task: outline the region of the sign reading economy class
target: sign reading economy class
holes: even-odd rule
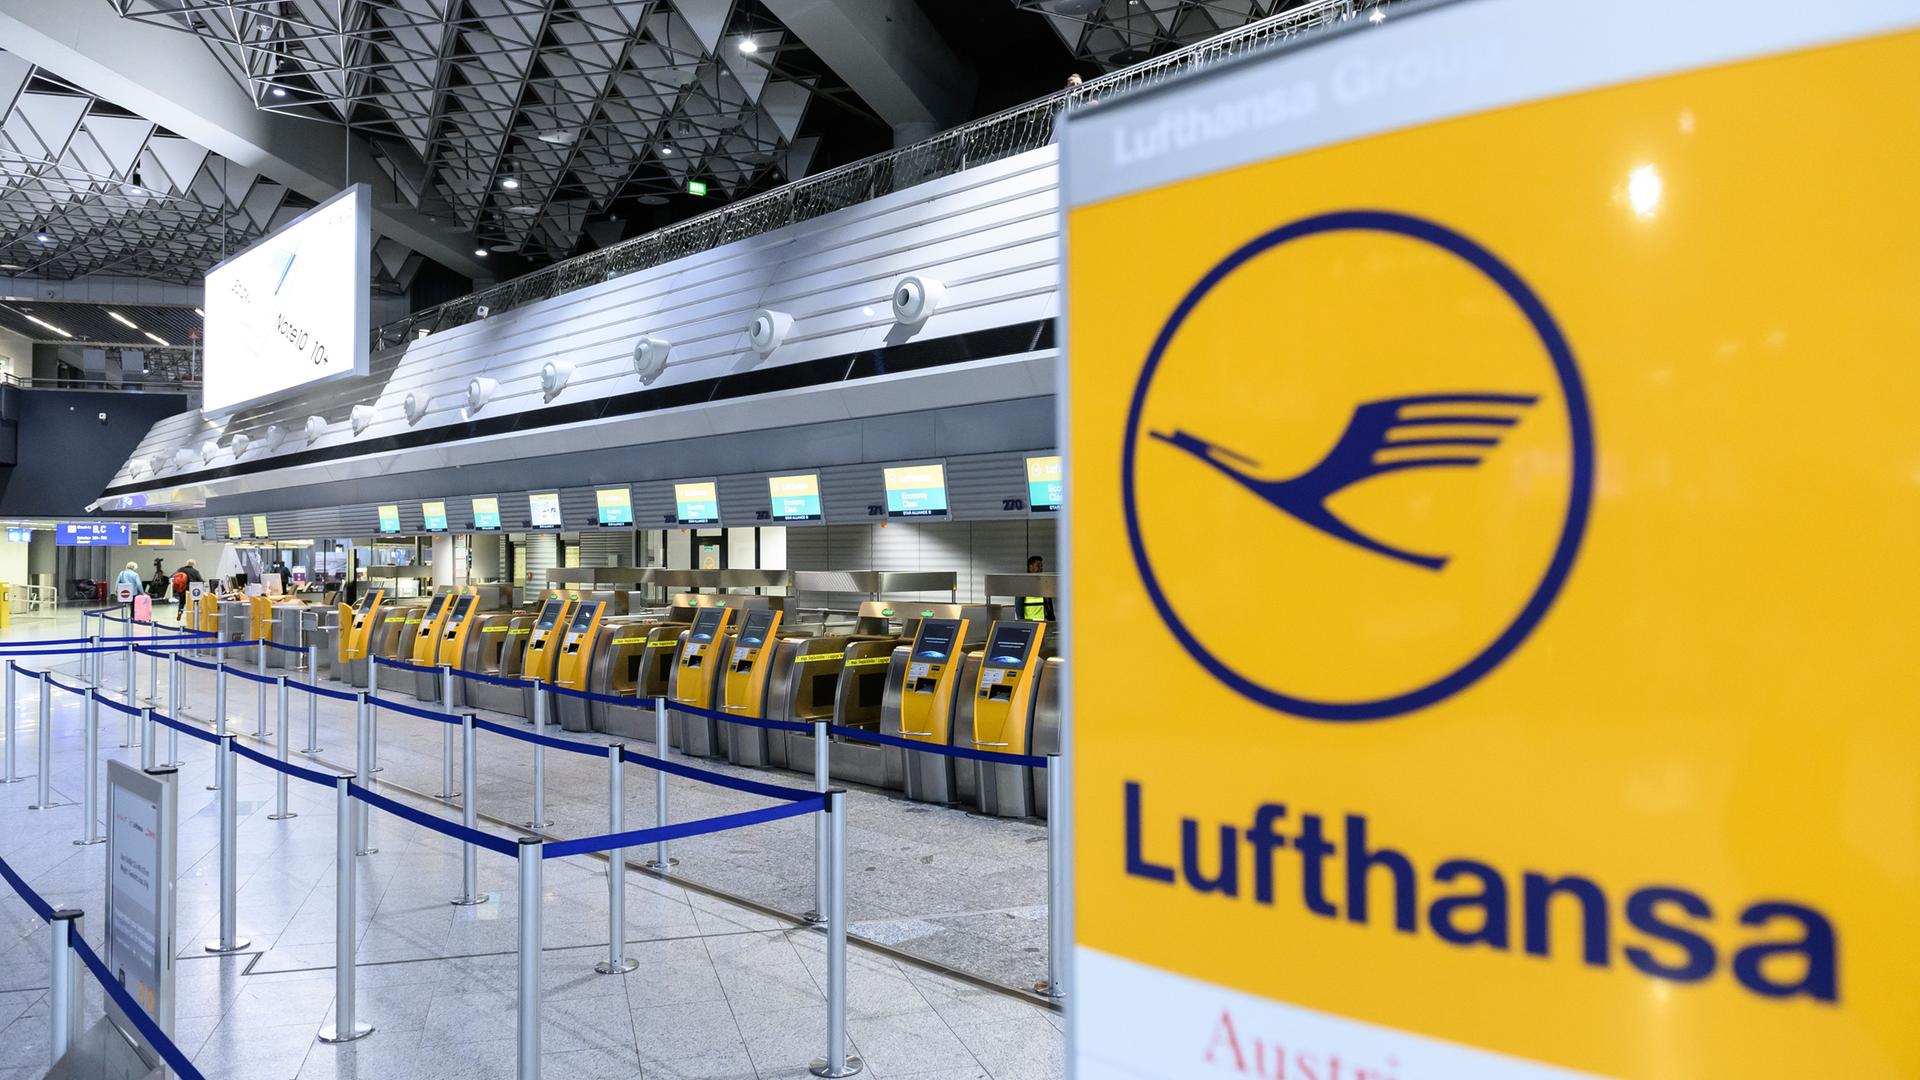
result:
[[[818,473],[811,473],[769,476],[770,517],[773,522],[783,524],[811,523],[823,521]]]
[[[1469,0],[1400,10],[1070,114],[1062,145],[1069,356],[1063,386],[1076,492],[1068,535],[1077,948],[1071,986],[1076,1078],[1754,1077],[1920,1075],[1913,972],[1920,969],[1920,741],[1916,622],[1920,368],[1911,253],[1920,243],[1920,116],[1907,106],[1920,46],[1911,4],[1842,0],[1812,9],[1726,2],[1592,6]],[[1194,555],[1194,524],[1227,537],[1273,599],[1230,613],[1218,605],[1219,563]]]
[[[885,468],[883,472],[887,516],[891,518],[943,518],[949,515],[943,462],[930,463]]]

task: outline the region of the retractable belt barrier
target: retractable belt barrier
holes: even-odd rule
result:
[[[806,797],[790,803],[701,820],[563,841],[550,841],[542,845],[542,857],[546,859],[558,858],[628,847],[641,847],[658,842],[735,829],[765,822],[826,811],[827,795],[809,792]]]
[[[536,745],[597,758],[605,757],[605,747],[593,744],[530,732],[525,732],[490,721],[475,718],[475,728]]]
[[[154,721],[168,728],[185,734],[191,737],[217,746],[220,737],[197,725],[189,724],[166,716],[156,711],[153,716]]]
[[[481,831],[448,821],[430,813],[403,804],[372,791],[356,783],[349,783],[349,792],[355,798],[396,816],[466,843],[512,857],[518,854],[517,844]]]
[[[93,698],[98,704],[130,716],[138,717],[142,710],[129,704],[123,703],[101,695],[96,688],[92,693]]]
[[[341,691],[332,690],[290,679],[288,683],[289,688],[319,696],[347,702],[353,702],[357,700],[354,694]]]
[[[440,668],[427,666],[416,665],[400,661],[379,657],[373,657],[373,663],[378,666],[419,674],[436,675],[440,673]]]
[[[369,695],[368,700],[369,705],[379,709],[397,712],[444,724],[457,725],[461,722],[458,717],[446,713],[425,709],[386,699]]]
[[[465,671],[457,668],[451,670],[454,675],[462,679],[513,688],[530,689],[536,685],[535,680],[499,676]]]
[[[283,762],[243,743],[236,742],[233,750],[241,756],[292,777],[331,789],[336,781],[336,775],[307,769],[287,762]]]
[[[927,751],[953,757],[1035,768],[1048,768],[1048,760],[1045,756],[1023,755],[981,750],[975,748],[928,743],[872,731],[829,724],[829,731],[845,737],[914,750]]]
[[[277,677],[253,673],[238,667],[229,667],[225,670],[229,676],[240,678],[244,680],[262,684],[273,684]]]

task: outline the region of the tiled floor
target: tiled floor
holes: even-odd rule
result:
[[[272,822],[273,777],[260,767],[241,762],[239,924],[251,951],[221,958],[203,952],[217,927],[217,829],[209,747],[182,738],[177,1041],[211,1077],[479,1078],[511,1075],[517,895],[512,861],[482,851],[479,882],[492,899],[474,908],[447,904],[459,890],[459,849],[432,831],[375,812],[373,834],[379,853],[359,859],[358,1009],[379,1031],[361,1042],[333,1047],[314,1039],[333,1008],[334,844],[332,792],[293,781],[288,792],[298,818]],[[599,862],[568,858],[545,865],[544,1069],[571,1080],[605,1077],[799,1077],[825,1047],[823,936],[677,885],[631,872],[625,878],[627,951],[641,966],[627,977],[597,976],[591,966],[606,953],[607,879]],[[1063,1019],[1056,1012],[856,948],[850,951],[849,1040],[875,1077],[1036,1079],[1062,1075]],[[49,902],[101,912],[105,849],[71,845],[82,829],[78,806],[32,811],[36,783],[0,784],[0,852]],[[956,873],[960,844],[916,842],[910,824],[942,815],[980,826],[1003,824],[909,806],[882,817],[884,797],[869,794],[850,813],[850,902],[861,927],[893,926],[898,894],[877,888],[899,864],[917,878]],[[41,1075],[46,1059],[47,930],[9,891],[0,913],[0,1080]],[[762,874],[762,887],[784,889],[785,906],[811,907],[811,823],[801,818],[676,844],[683,873]],[[602,761],[549,751],[548,808],[556,836],[603,832],[606,767]],[[382,724],[382,780],[437,791],[440,739],[424,722],[391,716]],[[530,805],[526,751],[481,743],[481,809],[518,820]],[[54,788],[63,800],[78,794],[82,759],[79,702],[55,692]],[[673,820],[689,820],[765,802],[675,780]],[[345,710],[331,702],[320,714],[322,760],[351,761]],[[35,769],[37,694],[24,678],[19,684],[20,772]],[[627,781],[627,826],[652,823],[652,774],[633,769]],[[72,622],[18,623],[7,640],[71,635]],[[103,713],[102,752],[126,757],[118,714]],[[250,728],[255,697],[235,684],[230,705],[236,727]],[[206,715],[207,687],[191,686],[196,713]],[[295,704],[295,747],[303,742],[305,706]],[[97,917],[85,929],[90,941],[101,937]],[[1033,940],[1024,925],[1006,940]]]

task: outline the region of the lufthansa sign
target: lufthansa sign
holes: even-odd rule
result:
[[[1920,250],[1920,115],[1906,104],[1920,59],[1920,13],[1909,3],[1559,5],[1463,0],[1400,9],[1068,116],[1061,151],[1066,220],[1064,443],[1077,946],[1070,991],[1073,1076],[1353,1080],[1589,1076],[1718,1078],[1919,1075],[1920,697],[1910,666],[1920,651],[1920,429],[1913,251]]]

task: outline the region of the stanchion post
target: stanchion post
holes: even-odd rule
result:
[[[154,769],[154,735],[153,706],[149,704],[140,710],[139,725],[141,736],[140,744],[141,752],[140,758],[143,771]]]
[[[38,723],[37,746],[38,767],[37,784],[37,801],[28,809],[49,809],[53,807],[51,783],[52,762],[51,699],[51,681],[49,672],[43,671],[38,675]]]
[[[224,731],[220,732],[215,764],[219,779],[218,809],[220,818],[219,863],[219,911],[218,940],[204,947],[211,953],[231,953],[247,948],[248,942],[237,937],[237,778],[234,736]]]
[[[169,691],[167,715],[176,721],[181,719],[179,708],[179,693],[181,666],[178,649],[168,652],[169,678]],[[170,726],[167,730],[167,759],[165,766],[171,768],[178,768],[184,764],[178,754],[178,730]]]
[[[830,1078],[848,1077],[859,1073],[863,1066],[860,1059],[846,1055],[847,933],[846,888],[846,799],[844,790],[829,790],[825,815],[829,818],[830,893],[827,917],[827,1038],[826,1057],[813,1062],[809,1071],[816,1076]]]
[[[288,677],[284,674],[276,677],[277,708],[276,759],[284,765],[289,757]],[[282,820],[299,816],[288,809],[288,778],[285,772],[275,769],[275,811],[269,815],[269,820]]]
[[[532,686],[532,700],[529,712],[529,722],[535,727],[536,733],[544,733],[546,705],[545,700],[546,696],[543,681],[537,677],[530,679]]]
[[[136,716],[123,713],[123,740],[119,747],[123,749],[130,748],[138,744],[136,740]],[[131,684],[131,678],[129,678],[129,685],[124,696],[125,704],[131,705],[134,699]]]
[[[476,714],[468,713],[461,717],[464,795],[462,809],[462,824],[468,829],[477,829],[477,747]],[[470,841],[462,841],[462,895],[451,902],[458,906],[473,906],[486,902],[489,897],[477,890],[477,851]]]
[[[657,755],[664,761],[667,757],[668,743],[668,727],[666,701],[664,697],[655,698],[655,743]],[[669,820],[668,775],[664,770],[655,770],[656,788],[656,826],[665,826]],[[654,858],[646,863],[647,867],[661,873],[667,873],[675,862],[669,855],[668,842],[663,839],[656,842]]]
[[[256,682],[257,695],[256,728],[253,734],[255,738],[264,738],[268,733],[266,729],[266,682]],[[266,639],[258,639],[256,643],[256,673],[260,678],[265,679],[267,648]]]
[[[355,730],[356,772],[359,777],[365,778],[368,785],[372,784],[369,767],[372,750],[371,731],[372,727],[370,698],[371,694],[365,690],[356,693],[356,726]],[[356,801],[355,817],[355,835],[360,846],[354,854],[362,856],[376,853],[378,849],[372,846],[368,826],[369,812],[365,803]]]
[[[72,942],[83,937],[82,911],[70,909],[54,911],[51,918],[50,981],[49,1008],[51,1040],[51,1063],[57,1066],[71,1049],[84,1021],[84,984],[80,958],[72,948]]]
[[[307,746],[300,752],[310,757],[318,754],[322,750],[317,745],[317,714],[319,695],[317,691],[319,687],[318,665],[318,646],[309,644],[306,649],[307,655],[308,683],[315,689],[307,694]]]
[[[828,814],[815,814],[816,848],[815,853],[816,885],[815,908],[802,914],[808,922],[823,923],[828,919],[829,865],[829,849],[830,840]],[[814,768],[815,790],[821,794],[828,791],[830,721],[825,720],[813,721],[814,735]]]
[[[146,701],[150,705],[158,705],[158,669],[160,661],[158,651],[150,651],[149,656],[149,688]],[[150,623],[150,649],[153,636]]]
[[[371,773],[382,771],[378,761],[378,706],[374,703],[371,707],[369,730],[370,757],[368,769],[362,770],[361,775],[371,783]],[[367,690],[367,696],[369,700],[377,699],[379,660],[370,654],[367,658],[369,684]]]
[[[89,686],[99,686],[101,679],[101,654],[97,650],[101,647],[100,642],[101,635],[89,635],[88,650],[85,662],[81,665],[84,678]],[[104,631],[105,619],[102,615],[102,630]]]
[[[1060,754],[1047,754],[1048,828],[1048,934],[1047,979],[1034,985],[1037,991],[1056,1002],[1065,999],[1067,991],[1067,974],[1071,965],[1071,810],[1067,789],[1067,779]]]
[[[540,1034],[541,1022],[542,872],[543,862],[543,840],[523,836],[518,842],[519,919],[517,1007],[517,1080],[539,1080],[541,1072]]]
[[[607,958],[594,966],[600,974],[624,974],[637,969],[638,960],[624,957],[624,898],[626,866],[624,848],[616,847],[607,851],[608,863],[609,941]],[[608,794],[608,816],[609,834],[625,832],[623,781],[625,762],[625,744],[615,743],[608,747],[607,759],[609,767]]]
[[[84,726],[83,738],[85,774],[83,778],[83,836],[72,843],[81,847],[105,843],[105,836],[99,834],[99,778],[98,689],[89,689],[85,695],[83,708]]]
[[[223,652],[215,661],[215,685],[213,727],[215,735],[224,737],[227,732],[227,675]],[[223,770],[216,759],[213,783],[207,785],[207,790],[219,791],[222,781]]]
[[[462,794],[454,788],[453,759],[453,725],[443,723],[442,792],[433,797],[448,801]],[[442,691],[442,711],[451,714],[452,687],[450,665],[441,665],[440,672]]]
[[[0,772],[0,783],[15,783],[25,779],[17,774],[17,696],[15,663],[12,658],[6,658],[0,673],[0,678],[4,678],[4,768]]]
[[[333,1043],[353,1041],[373,1033],[373,1025],[358,1021],[356,1016],[354,950],[357,939],[356,826],[355,802],[350,791],[354,776],[337,776],[336,781],[336,881],[335,980],[336,986],[335,1023],[322,1029],[318,1037],[322,1042]]]

